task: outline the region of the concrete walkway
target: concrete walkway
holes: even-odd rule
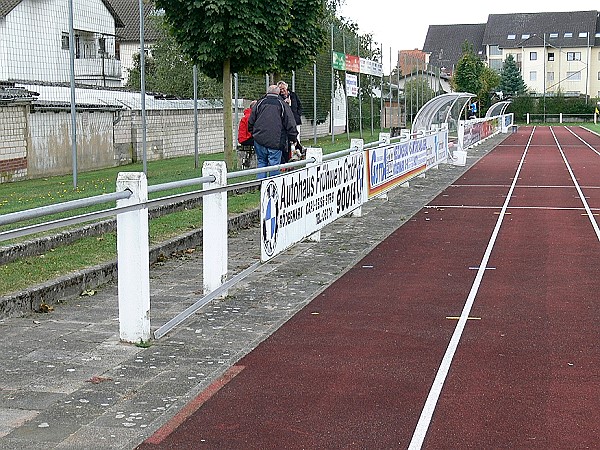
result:
[[[170,333],[147,348],[119,343],[118,332],[117,287],[113,284],[106,285],[90,296],[67,298],[50,313],[0,320],[0,449],[132,449],[173,417],[181,408],[314,298],[321,291],[414,214],[506,136],[501,134],[470,150],[466,167],[443,165],[410,182],[410,187],[394,189],[386,200],[378,199],[365,204],[362,218],[343,218],[324,228],[321,243],[302,242],[260,268],[230,291],[227,298],[210,303]],[[195,249],[153,266],[151,270],[152,329],[157,328],[202,297],[202,249]],[[260,259],[259,228],[255,227],[230,235],[229,273],[231,277]]]

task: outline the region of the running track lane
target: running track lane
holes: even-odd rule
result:
[[[562,156],[561,149],[577,179],[591,183],[586,167],[597,166],[599,157],[572,137],[565,129],[556,129],[556,140],[566,142],[559,148],[549,128],[537,128],[530,145],[512,198],[489,263],[494,269],[486,273],[470,315],[482,320],[470,323],[457,352],[424,445],[426,449],[486,448],[563,449],[597,448],[600,441],[599,403],[600,381],[598,368],[600,363],[599,337],[600,243]],[[594,185],[581,187],[594,202],[598,206],[599,190]]]
[[[426,429],[423,448],[584,448],[587,443],[598,441],[597,393],[598,337],[598,311],[591,293],[598,291],[598,240],[575,195],[576,191],[549,131],[536,128],[526,159],[521,159],[533,129],[523,127],[433,201],[430,208],[421,211],[233,368],[235,375],[201,399],[178,428],[157,433],[139,448],[258,448],[407,448],[439,367],[478,272],[483,272],[480,286],[430,423]],[[516,180],[506,212],[486,270],[477,270],[521,162],[521,176]],[[599,157],[588,148],[590,157],[585,157],[583,145],[572,144],[564,153],[579,151],[589,165]],[[560,196],[560,210],[548,199],[570,184]],[[536,177],[549,187],[536,188]],[[544,165],[544,171],[536,170],[536,164]]]

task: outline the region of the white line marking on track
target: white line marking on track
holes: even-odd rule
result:
[[[490,239],[464,306],[461,314],[442,360],[423,408],[408,448],[411,450],[421,449],[425,438],[444,383],[464,329],[488,263],[492,250],[494,246],[510,200],[512,192],[515,188],[516,182],[523,165],[526,156],[536,127],[533,127],[514,177],[512,183]]]
[[[492,209],[496,210],[501,207],[499,206],[467,205],[427,205],[423,208],[436,209],[443,210],[444,208],[457,209]],[[513,210],[523,209],[546,210],[571,210],[575,211],[582,210],[586,211],[586,208],[582,207],[563,207],[541,206],[510,206],[506,209]],[[600,208],[590,208],[591,211],[600,211]]]
[[[561,155],[570,175],[573,182],[576,188],[580,198],[583,204],[589,219],[595,232],[598,239],[600,242],[600,229],[595,219],[591,209],[588,204],[584,195],[579,185],[570,165],[556,136],[552,127],[550,129],[557,145]],[[578,137],[577,135],[567,128],[571,133]],[[597,151],[593,150],[598,154],[600,155]]]

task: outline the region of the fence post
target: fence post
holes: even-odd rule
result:
[[[205,295],[219,288],[226,281],[228,270],[227,266],[228,250],[227,192],[223,191],[203,196],[203,291]],[[203,183],[203,190],[226,186],[227,182],[227,169],[224,161],[205,161],[202,170],[202,177],[213,175],[216,181],[210,183]],[[225,290],[220,297],[224,297],[228,294]]]
[[[323,160],[323,155],[322,148],[306,148],[306,158],[307,160],[312,158],[316,159],[314,163],[307,163],[306,165],[307,169],[309,167],[316,166],[322,164]],[[320,230],[307,237],[307,240],[313,242],[320,242],[321,233]]]
[[[351,139],[350,148],[355,150],[351,153],[358,153],[364,151],[364,139]],[[349,216],[357,218],[362,217],[362,205],[352,211]],[[381,134],[388,134],[388,143],[389,141],[389,133],[379,133],[379,140],[381,140]]]
[[[117,252],[118,274],[118,294],[120,339],[125,342],[133,343],[150,340],[150,317],[149,260],[148,211],[147,206],[137,210],[117,214]],[[142,172],[120,172],[117,179],[117,191],[130,190],[133,194],[130,198],[117,201],[117,207],[146,203],[148,193],[146,175]]]
[[[563,113],[561,113],[563,112],[559,113],[559,121],[562,125],[563,121]]]
[[[385,145],[390,145],[391,141],[391,135],[390,133],[386,133],[380,132],[378,138],[379,142],[383,140]],[[383,193],[375,197],[382,200],[387,200],[388,196],[387,192],[383,192]],[[408,182],[407,182],[402,185],[403,186],[408,187]]]
[[[529,124],[530,122],[530,115],[528,112],[526,115],[526,123]]]

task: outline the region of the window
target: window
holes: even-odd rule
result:
[[[489,62],[489,68],[499,72],[500,71],[501,71],[503,65],[503,61],[500,59],[490,59]]]
[[[498,45],[490,45],[489,50],[489,55],[492,56],[498,56],[502,55],[502,51],[500,49]]]
[[[600,80],[600,72],[598,72],[598,80]]]
[[[537,81],[537,72],[535,71],[530,71],[529,78],[530,81]]]
[[[516,35],[512,34],[509,34],[507,37],[508,40],[514,40],[516,39]]]
[[[579,38],[584,38],[588,37],[588,33],[586,32],[580,32],[578,35]]]
[[[567,71],[567,75],[566,80],[569,81],[580,81],[581,79],[581,71]]]
[[[573,33],[571,32],[565,32],[564,34],[564,38],[569,38],[573,37]]]
[[[62,33],[61,42],[61,49],[64,50],[69,50],[69,33],[64,32]]]
[[[549,52],[548,55],[548,61],[554,61],[554,54],[553,52]],[[599,54],[600,56],[600,53]]]
[[[104,55],[106,54],[106,41],[104,37],[100,37],[98,40],[99,52],[99,54]]]
[[[537,60],[537,52],[533,51],[531,52],[530,53],[530,60]]]
[[[547,81],[551,82],[554,81],[554,72],[547,72]]]
[[[528,39],[530,38],[530,34],[522,34],[521,37],[521,39]]]
[[[581,61],[581,52],[567,52],[567,61]]]
[[[549,36],[550,39],[554,39],[558,38],[559,34],[557,33],[550,33]]]

